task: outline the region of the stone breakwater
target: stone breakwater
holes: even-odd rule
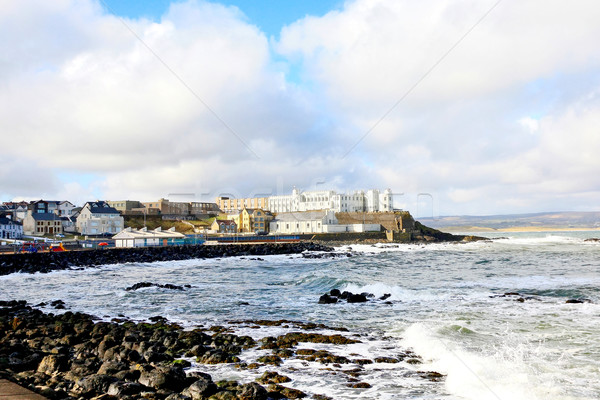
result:
[[[0,275],[5,275],[13,273],[45,273],[56,270],[62,270],[80,267],[92,267],[102,265],[133,262],[144,263],[151,262],[239,256],[258,256],[284,254],[297,254],[306,251],[333,251],[333,247],[307,242],[294,243],[243,244],[235,245],[216,245],[212,246],[200,245],[169,247],[123,248],[77,251],[24,254],[8,254],[0,256]]]
[[[283,320],[233,321],[231,325],[252,327],[271,326],[288,327],[294,330],[282,335],[256,340],[249,336],[234,335],[228,328],[217,326],[185,330],[160,316],[150,318],[150,322],[134,322],[126,319],[100,322],[88,314],[68,312],[58,315],[45,313],[30,306],[24,301],[0,301],[0,378],[8,379],[52,399],[93,399],[97,400],[128,399],[191,400],[201,399],[220,400],[252,400],[312,398],[318,400],[331,399],[319,393],[310,394],[294,388],[294,380],[274,370],[286,360],[292,358],[321,364],[335,376],[345,375],[348,389],[366,389],[372,386],[359,378],[366,372],[364,366],[368,364],[421,364],[420,358],[409,350],[371,359],[345,357],[322,349],[323,344],[333,345],[337,348],[361,342],[359,337],[348,335],[345,328],[332,328],[324,325]],[[214,382],[211,375],[189,369],[192,359],[198,364],[227,364],[250,371],[261,370],[252,381],[244,383],[228,380]],[[243,363],[239,357],[245,351],[257,348],[271,352]],[[429,371],[415,371],[414,376],[436,382],[444,379],[444,375]],[[313,343],[321,349],[297,347],[301,343]],[[321,334],[314,330],[334,330],[334,334]]]

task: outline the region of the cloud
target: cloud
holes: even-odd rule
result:
[[[418,204],[418,192],[435,194],[434,204],[446,214],[493,213],[588,208],[600,199],[597,177],[600,166],[593,149],[600,148],[597,133],[600,89],[599,4],[590,0],[569,3],[537,0],[513,4],[502,2],[445,57],[440,59],[490,8],[494,2],[431,0],[421,2],[382,0],[349,0],[342,8],[320,17],[308,16],[283,28],[278,42],[268,38],[238,8],[196,0],[174,3],[157,23],[143,18],[122,20],[106,12],[97,0],[30,0],[0,4],[0,36],[13,38],[0,57],[0,129],[4,143],[18,137],[18,144],[3,149],[9,166],[2,174],[3,199],[17,195],[122,198],[150,200],[180,193],[209,199],[221,193],[245,195],[324,187],[346,190],[390,187],[403,195],[402,202],[410,209]],[[15,178],[20,173],[31,183]]]

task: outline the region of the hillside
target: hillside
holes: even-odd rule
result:
[[[420,218],[419,221],[430,227],[447,231],[510,231],[521,230],[525,231],[544,230],[577,230],[600,229],[600,212],[549,212],[547,213],[519,214],[505,215],[479,216],[446,216],[434,218]]]

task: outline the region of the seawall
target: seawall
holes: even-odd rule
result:
[[[197,245],[169,247],[122,248],[78,251],[40,253],[27,254],[10,254],[0,255],[0,276],[18,272],[23,273],[33,273],[38,272],[45,273],[56,270],[62,270],[77,267],[89,267],[101,265],[134,262],[142,263],[149,262],[212,258],[255,255],[296,254],[305,251],[333,251],[331,247],[309,242],[295,243],[242,244],[234,245]]]

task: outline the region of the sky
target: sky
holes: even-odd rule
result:
[[[422,0],[238,1],[0,0],[0,131],[3,147],[0,174],[0,201],[44,199],[69,200],[77,204],[96,199],[152,201],[162,197],[177,201],[211,201],[218,195],[244,197],[289,194],[294,186],[301,190],[330,189],[341,191],[392,188],[395,205],[419,216],[508,214],[553,211],[600,211],[600,35],[600,3],[595,0],[560,1],[554,0]]]

